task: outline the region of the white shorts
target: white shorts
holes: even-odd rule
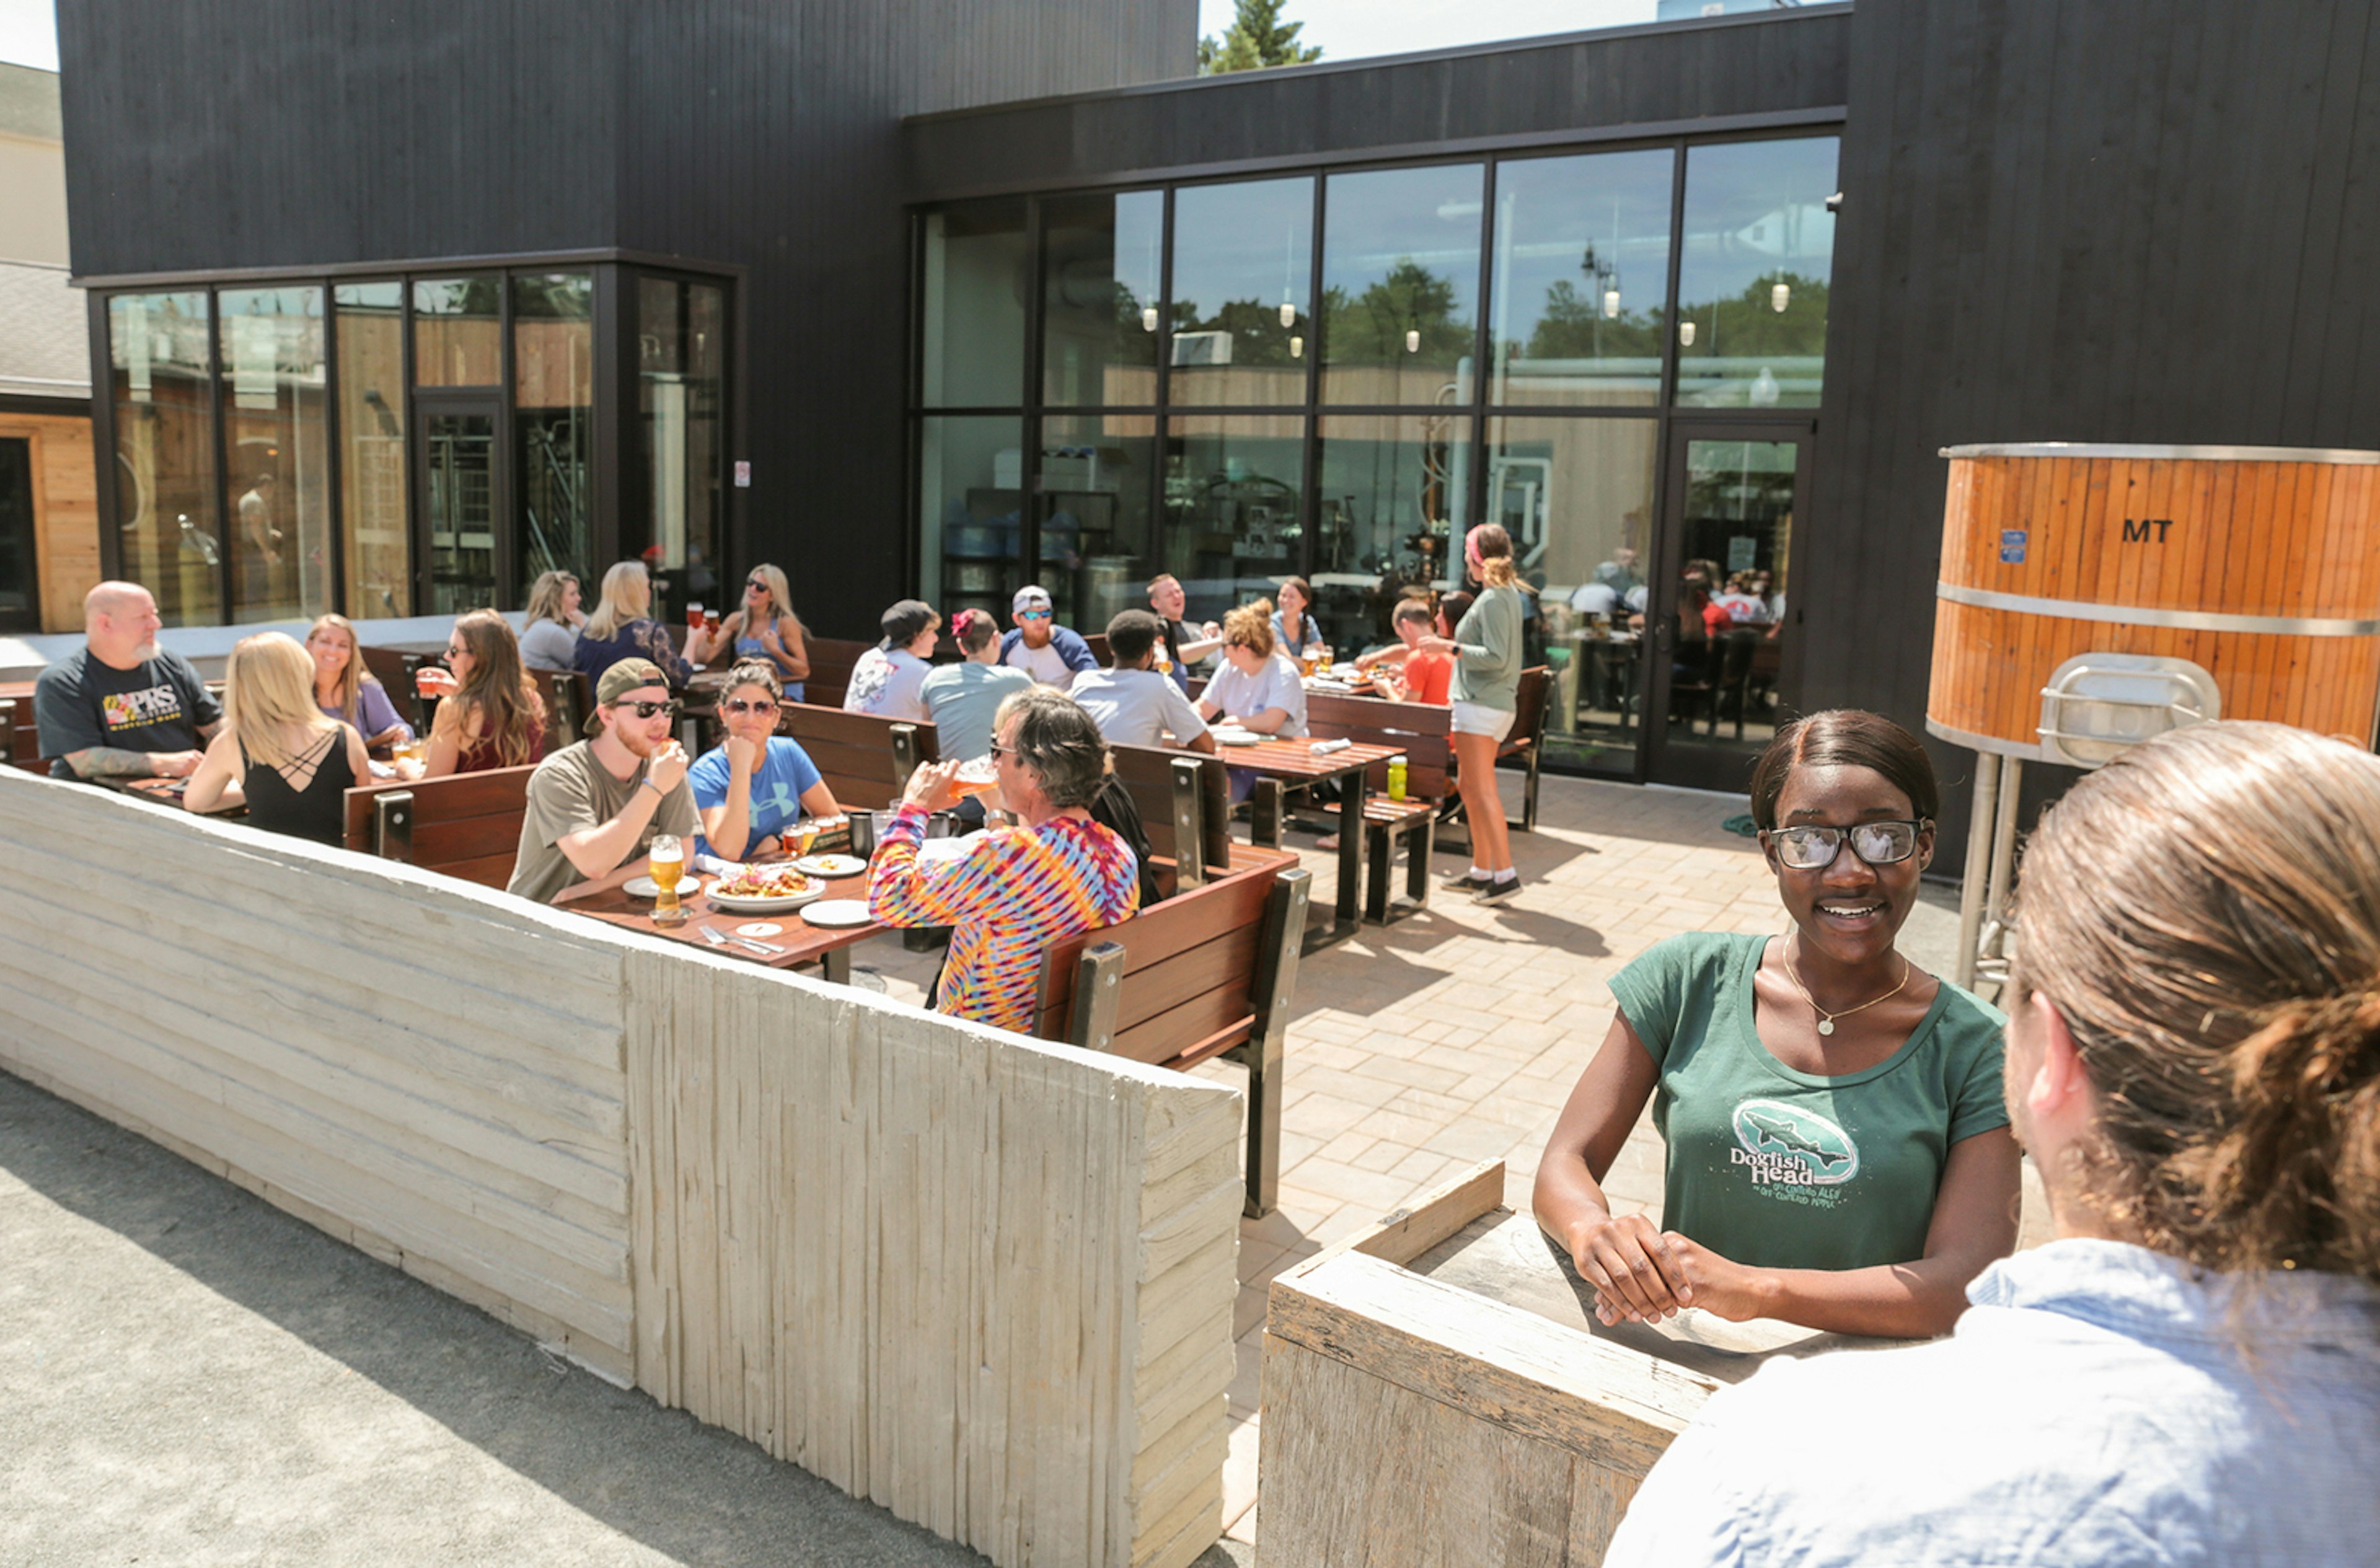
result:
[[[1514,711],[1495,709],[1466,701],[1457,700],[1451,703],[1451,729],[1457,733],[1488,736],[1500,743],[1508,735],[1515,718]]]

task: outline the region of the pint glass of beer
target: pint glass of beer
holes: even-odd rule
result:
[[[650,871],[658,892],[654,913],[655,923],[666,926],[683,923],[688,917],[677,889],[686,863],[683,841],[673,835],[662,834],[653,839],[649,854]]]

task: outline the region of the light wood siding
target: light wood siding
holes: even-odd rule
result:
[[[1181,1568],[1219,1536],[1238,1214],[1240,1095],[1202,1080],[954,1022],[860,991],[696,954],[427,873],[14,772],[0,781],[0,879],[77,893],[0,906],[0,1064],[169,1147],[310,1222],[564,1350],[1002,1564]]]
[[[0,439],[25,439],[30,446],[41,626],[44,632],[76,632],[83,629],[82,596],[101,579],[91,426],[88,416],[19,414],[0,410]]]

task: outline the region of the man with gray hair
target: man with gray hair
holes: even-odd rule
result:
[[[990,803],[1013,815],[1016,824],[970,836],[965,855],[929,863],[919,857],[929,815],[954,804],[953,762],[930,763],[915,772],[870,867],[869,910],[875,920],[896,927],[953,927],[950,953],[935,993],[937,1011],[1029,1034],[1041,954],[1050,942],[1129,918],[1139,903],[1137,861],[1129,846],[1088,811],[1106,780],[1106,748],[1090,717],[1064,693],[1038,686],[1006,699],[996,716],[991,751],[997,781]]]
[[[134,582],[103,581],[85,595],[86,646],[41,672],[34,687],[35,718],[42,747],[55,758],[51,773],[61,780],[114,777],[186,777],[195,770],[201,758],[200,747],[222,725],[222,710],[188,661],[156,645],[162,623],[152,593]]]

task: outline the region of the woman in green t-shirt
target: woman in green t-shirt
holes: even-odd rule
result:
[[[2001,1015],[1970,993],[1913,966],[1894,945],[1933,849],[1938,791],[1923,746],[1900,726],[1872,713],[1833,710],[1787,725],[1760,759],[1752,782],[1752,812],[1793,930],[1780,937],[1700,932],[1669,939],[1638,958],[1611,981],[1619,1015],[1564,1108],[1538,1170],[1533,1205],[1540,1225],[1569,1250],[1606,1323],[1657,1319],[1694,1306],[1734,1320],[1763,1317],[1847,1333],[1918,1338],[1946,1331],[1965,1306],[1965,1284],[2015,1244],[2020,1161],[2001,1091]],[[1650,1097],[1667,1148],[1663,1231],[1641,1215],[1613,1216],[1600,1183]]]

